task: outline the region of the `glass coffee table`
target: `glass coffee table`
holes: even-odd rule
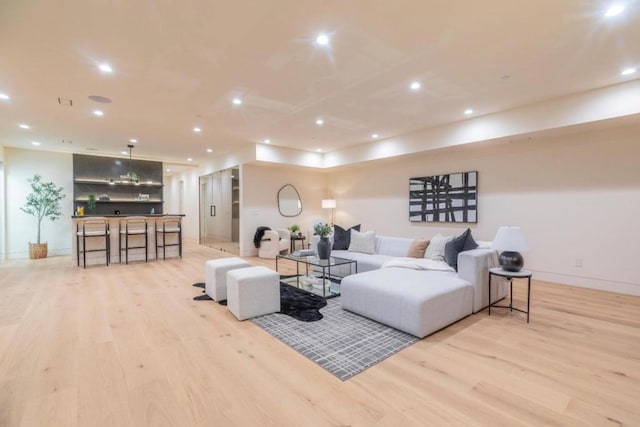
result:
[[[331,257],[328,259],[320,259],[316,256],[297,256],[290,254],[276,256],[276,271],[278,271],[279,264],[279,260],[284,259],[296,262],[296,275],[292,277],[283,279],[280,281],[305,290],[325,298],[330,298],[340,295],[340,282],[342,278],[348,275],[357,273],[357,262],[354,260],[336,257]],[[337,268],[341,266],[348,266],[348,273],[346,267]],[[301,273],[301,265],[305,268]]]

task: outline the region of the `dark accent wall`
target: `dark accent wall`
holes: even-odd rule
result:
[[[161,162],[138,160],[130,160],[126,158],[116,158],[73,154],[74,196],[74,211],[81,205],[85,210],[85,215],[95,214],[100,215],[113,214],[117,211],[124,215],[129,214],[148,214],[152,212],[158,214],[163,213],[163,170]],[[89,212],[87,204],[88,196],[92,194],[97,198],[96,212]],[[132,181],[127,177],[129,172],[136,172],[138,181]],[[104,200],[99,200],[101,196],[106,196]]]

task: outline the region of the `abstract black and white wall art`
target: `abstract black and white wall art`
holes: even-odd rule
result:
[[[409,216],[411,222],[444,222],[477,223],[477,195],[478,171],[466,172],[422,177],[410,178],[409,185]]]

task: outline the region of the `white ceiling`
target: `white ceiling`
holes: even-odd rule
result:
[[[32,0],[3,0],[0,4],[0,92],[11,95],[10,101],[0,101],[0,145],[33,148],[31,141],[41,141],[39,149],[71,151],[89,154],[120,155],[132,138],[138,139],[133,156],[183,163],[190,156],[196,164],[268,138],[276,145],[304,150],[334,151],[370,141],[374,132],[386,138],[465,119],[464,110],[473,107],[476,117],[556,97],[640,78],[640,72],[622,77],[619,71],[628,66],[640,67],[640,0],[621,0],[626,12],[612,19],[603,16],[611,1],[587,0],[492,0],[474,1],[414,0],[272,0],[264,1],[78,0],[68,1]],[[314,46],[315,35],[323,31],[332,35],[331,49]],[[115,71],[111,75],[100,73],[96,64],[107,61]],[[100,104],[88,99],[91,94],[111,98],[112,104]],[[422,89],[413,93],[407,88],[414,79],[422,83]],[[57,97],[73,100],[73,107],[60,105]],[[239,107],[230,102],[236,95],[244,101]],[[93,116],[93,109],[103,109],[104,117]],[[20,122],[33,126],[29,131],[18,128]],[[314,124],[317,117],[325,119],[324,127]],[[194,125],[203,128],[199,135],[192,131]]]

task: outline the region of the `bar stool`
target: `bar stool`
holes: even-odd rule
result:
[[[142,216],[132,216],[121,220],[119,226],[119,261],[122,262],[122,251],[125,250],[125,262],[128,264],[129,249],[145,249],[145,262],[148,262],[148,227],[147,218]],[[144,236],[144,245],[132,246],[129,245],[130,236]],[[122,246],[122,240],[124,236],[125,246]]]
[[[110,254],[110,232],[108,219],[104,217],[89,217],[91,218],[78,219],[76,225],[76,241],[77,263],[79,267],[80,259],[80,252],[83,256],[83,268],[86,268],[86,252],[97,252],[104,251],[106,255],[106,265],[109,266]],[[96,238],[100,238],[104,239],[104,248],[87,249],[87,240]],[[80,241],[82,241],[82,250],[80,247]]]
[[[179,246],[179,255],[182,259],[182,249],[181,216],[166,216],[157,219],[155,232],[156,250],[156,259],[158,259],[158,248],[162,247],[163,253],[163,260],[166,260],[166,247],[171,246]],[[177,234],[177,243],[166,243],[167,234]],[[160,244],[160,240],[159,236],[162,236],[162,241]]]

